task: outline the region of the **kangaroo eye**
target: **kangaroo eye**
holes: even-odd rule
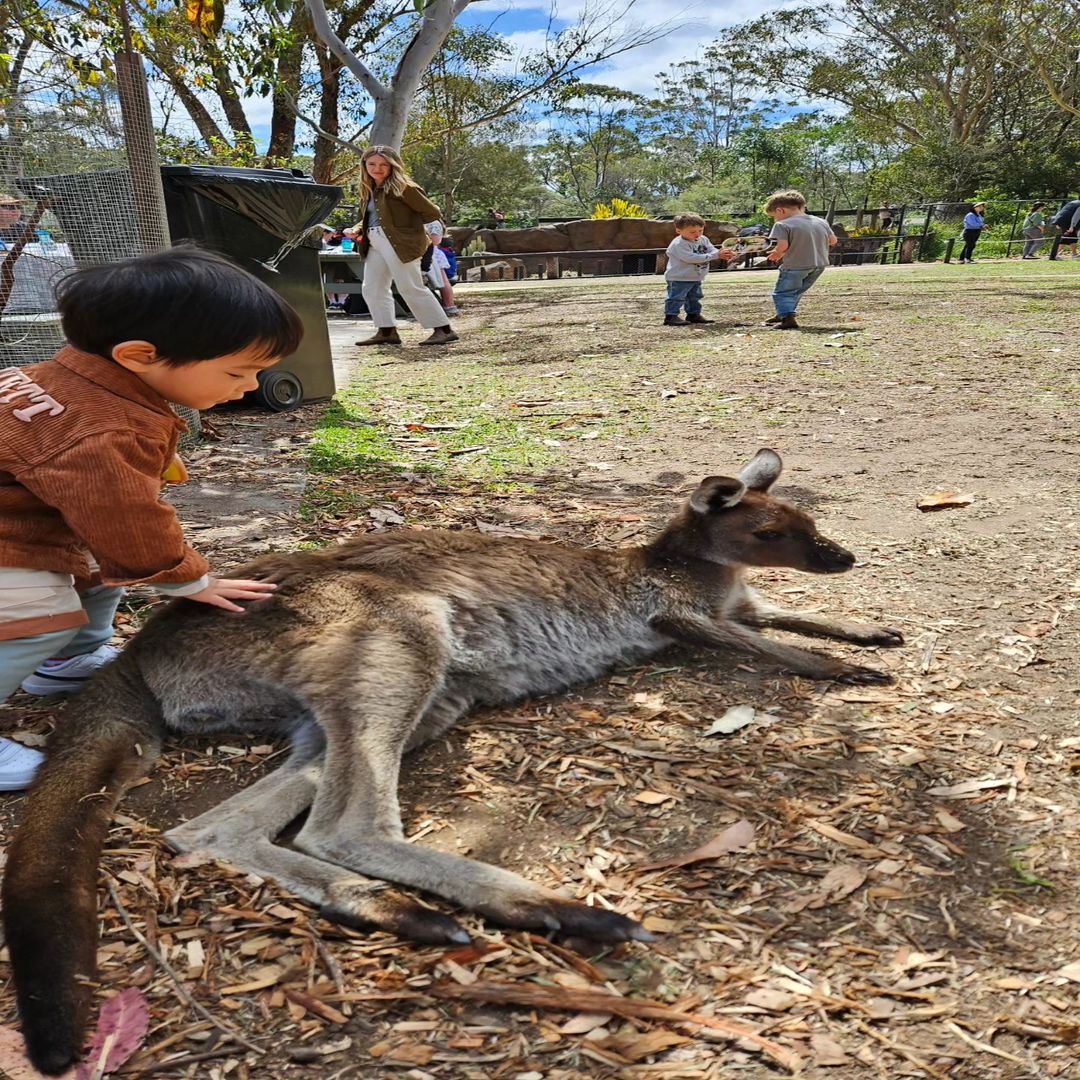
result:
[[[761,530],[754,533],[755,537],[764,541],[776,541],[784,538],[784,534],[781,532],[773,530]]]

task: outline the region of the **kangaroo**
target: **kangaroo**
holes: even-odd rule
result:
[[[783,468],[777,453],[762,449],[737,477],[709,476],[657,537],[646,546],[613,551],[461,532],[401,532],[365,536],[327,550],[261,557],[239,573],[277,582],[278,591],[237,617],[183,599],[166,605],[66,709],[8,855],[3,891],[4,921],[29,1056],[41,1072],[59,1074],[78,1057],[95,965],[97,865],[113,810],[123,790],[152,766],[167,731],[289,733],[294,747],[286,765],[205,814],[172,830],[166,837],[178,851],[199,851],[276,882],[341,924],[388,930],[423,942],[463,944],[470,940],[458,922],[411,900],[388,883],[423,890],[510,927],[560,931],[601,941],[652,940],[632,918],[573,901],[503,869],[404,841],[397,792],[402,755],[447,730],[474,706],[502,706],[528,696],[558,692],[622,664],[633,664],[676,642],[732,648],[808,677],[860,683],[889,682],[885,673],[767,639],[754,628],[772,627],[875,647],[903,644],[897,631],[782,610],[762,600],[744,581],[744,567],[777,565],[814,573],[842,573],[854,564],[854,555],[818,533],[811,516],[767,493]],[[285,826],[306,810],[307,818],[289,847],[274,842]]]

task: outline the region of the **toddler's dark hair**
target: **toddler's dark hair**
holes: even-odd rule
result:
[[[255,345],[263,348],[267,359],[294,353],[303,337],[303,324],[293,308],[258,278],[222,257],[188,245],[128,260],[82,269],[64,278],[56,292],[63,333],[70,343],[83,351],[110,358],[114,346],[125,341],[142,340],[151,342],[167,365],[182,366],[231,354]]]

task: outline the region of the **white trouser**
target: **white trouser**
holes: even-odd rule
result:
[[[440,304],[423,284],[419,258],[405,264],[399,259],[383,229],[376,227],[368,230],[370,246],[365,262],[362,295],[370,311],[374,325],[379,328],[390,328],[396,325],[395,310],[390,282],[396,285],[399,293],[420,324],[429,329],[447,325],[448,319]]]

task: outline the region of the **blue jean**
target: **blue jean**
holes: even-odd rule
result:
[[[33,673],[44,661],[59,655],[69,657],[91,653],[110,640],[113,634],[113,622],[117,608],[124,594],[123,588],[107,586],[91,587],[80,594],[89,622],[81,626],[28,637],[0,641],[0,701],[6,700],[27,676]]]
[[[777,316],[784,317],[795,314],[801,297],[816,281],[824,271],[824,266],[804,269],[793,269],[781,268],[773,294],[773,300]]]
[[[702,309],[703,290],[700,281],[680,281],[668,280],[667,285],[667,292],[665,304],[665,316],[677,316],[684,305],[688,315],[700,314]]]

